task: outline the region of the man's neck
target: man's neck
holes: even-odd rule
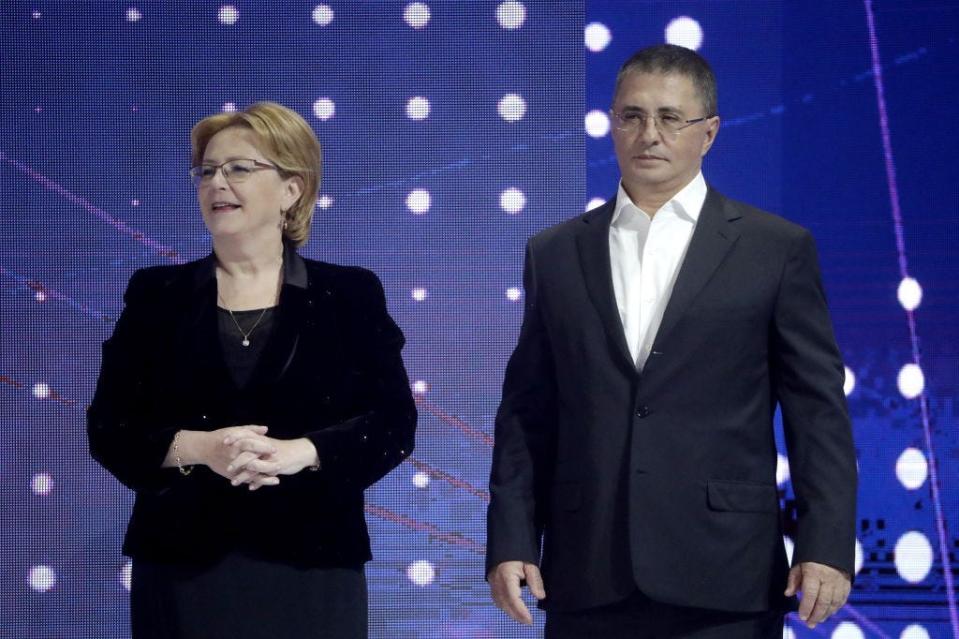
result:
[[[693,181],[699,172],[678,186],[672,185],[660,189],[646,185],[631,185],[623,181],[622,186],[631,201],[651,218],[668,202]]]

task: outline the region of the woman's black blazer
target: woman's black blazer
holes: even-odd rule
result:
[[[304,259],[288,246],[285,251],[284,280],[273,330],[250,383],[241,390],[233,382],[223,359],[218,330],[214,256],[181,265],[151,267],[134,272],[125,295],[125,306],[112,335],[104,344],[101,371],[88,415],[87,429],[92,456],[137,495],[123,547],[124,554],[156,561],[211,561],[224,552],[237,551],[308,566],[359,566],[371,557],[364,515],[363,491],[400,463],[413,449],[417,413],[401,355],[405,337],[387,312],[383,289],[377,277],[367,270]],[[267,425],[273,438],[307,437],[315,444],[321,463],[321,470],[282,477],[278,486],[249,491],[198,465],[189,476],[161,465],[177,429],[206,430],[245,424]]]

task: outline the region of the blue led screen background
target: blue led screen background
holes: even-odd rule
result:
[[[941,2],[636,2],[628,12],[623,2],[594,0],[586,4],[587,40],[586,78],[587,123],[598,137],[587,136],[587,197],[603,199],[615,196],[618,174],[611,142],[600,114],[609,108],[618,66],[640,45],[670,39],[699,48],[717,74],[722,127],[703,167],[706,180],[725,194],[782,215],[810,229],[817,240],[824,281],[838,341],[847,369],[847,388],[860,469],[858,546],[861,565],[848,607],[813,632],[790,619],[791,637],[887,637],[907,639],[959,637],[954,605],[948,606],[946,566],[955,582],[959,531],[959,448],[955,410],[959,380],[956,242],[959,238],[959,173],[951,144],[950,111],[958,93],[956,77],[958,6]],[[793,505],[787,464],[781,464],[778,477],[788,515]],[[913,310],[913,331],[905,305],[916,303],[916,287],[903,281],[900,264],[921,290],[921,303]],[[938,471],[936,495],[932,488],[930,442]],[[881,77],[885,130],[881,122],[876,77]],[[894,207],[899,213],[902,251],[898,250]]]
[[[368,516],[376,559],[368,568],[372,637],[509,637],[511,624],[491,605],[482,576],[492,422],[505,364],[522,314],[522,251],[529,234],[582,209],[583,3],[563,2],[328,2],[331,13],[314,2],[200,2],[3,3],[2,258],[2,322],[3,518],[2,631],[4,637],[127,637],[127,561],[118,551],[133,497],[88,457],[83,412],[93,392],[103,340],[110,334],[127,280],[136,267],[200,258],[211,250],[188,175],[190,127],[207,114],[269,98],[294,108],[312,124],[324,146],[325,174],[307,257],[370,268],[382,278],[391,312],[406,334],[405,361],[421,405],[414,457],[368,492]]]
[[[133,497],[88,457],[82,418],[99,366],[100,344],[111,332],[127,279],[136,267],[201,258],[210,250],[188,177],[190,128],[203,115],[265,99],[283,102],[307,117],[324,145],[324,180],[307,257],[372,268],[384,281],[390,310],[407,335],[406,361],[422,415],[414,457],[366,494],[375,561],[369,563],[371,637],[533,638],[542,630],[509,623],[489,602],[482,561],[493,414],[522,311],[522,253],[527,236],[615,193],[617,170],[601,115],[609,106],[615,69],[634,49],[667,38],[696,36],[689,16],[703,33],[700,49],[717,71],[723,127],[704,169],[708,181],[727,194],[784,215],[810,228],[816,237],[840,347],[846,361],[861,474],[859,539],[862,561],[850,607],[813,632],[790,620],[790,637],[959,637],[947,600],[947,564],[955,572],[959,523],[959,457],[954,410],[959,371],[956,311],[957,165],[948,145],[954,121],[957,8],[944,2],[781,2],[771,0],[567,2],[34,2],[10,1],[2,4],[0,119],[0,507],[0,637],[126,637],[128,562],[118,551]],[[911,318],[898,298],[901,259],[923,295]],[[874,70],[881,70],[888,147],[884,143]],[[787,510],[791,499],[787,466],[778,473]],[[902,299],[915,303],[915,288],[906,283]],[[893,210],[900,211],[900,253]],[[938,472],[934,496],[930,449]]]

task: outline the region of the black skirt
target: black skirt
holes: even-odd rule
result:
[[[367,639],[367,589],[363,568],[301,568],[233,553],[209,566],[158,563],[134,559],[131,583],[131,639],[278,639],[288,637],[308,639]]]

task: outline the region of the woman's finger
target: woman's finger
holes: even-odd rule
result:
[[[262,486],[274,486],[279,484],[279,478],[260,474],[259,475],[255,475],[249,484],[249,490],[256,490]]]
[[[281,466],[277,461],[259,458],[256,458],[245,465],[245,469],[265,475],[274,476],[280,472]]]
[[[237,452],[244,451],[255,453],[258,455],[264,455],[276,453],[276,447],[266,438],[258,438],[248,437],[238,440],[232,444],[232,448]]]
[[[249,463],[258,458],[257,454],[253,452],[240,452],[239,454],[235,455],[230,463],[227,467],[227,472],[234,473],[245,468]]]

